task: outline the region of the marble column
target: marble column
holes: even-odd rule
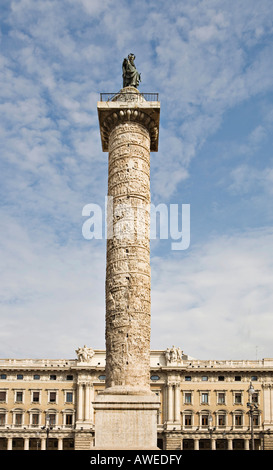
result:
[[[9,437],[8,439],[7,437],[7,450],[12,450],[12,443],[13,439]]]
[[[233,450],[233,439],[231,438],[226,439],[228,440],[228,450]]]
[[[105,329],[106,351],[106,389],[93,405],[96,412],[96,446],[103,446],[133,448],[156,447],[156,425],[159,400],[150,390],[150,332],[151,314],[150,235],[150,151],[157,151],[160,107],[159,102],[147,102],[135,87],[125,87],[110,101],[97,103],[103,152],[108,151],[108,197],[107,220],[106,304],[106,325]]]
[[[87,382],[85,385],[85,409],[84,420],[86,421],[90,421],[90,383]]]
[[[216,450],[216,439],[215,438],[211,438],[210,442],[211,440],[211,450]]]
[[[83,419],[83,385],[80,381],[80,383],[78,383],[78,389],[77,406],[77,419],[78,421],[82,421]]]
[[[58,450],[63,450],[63,438],[58,438]]]
[[[180,383],[178,382],[179,383],[175,383],[175,390],[174,394],[175,398],[174,415],[174,420],[176,423],[180,423]]]
[[[173,422],[174,418],[174,395],[173,384],[171,383],[167,385],[168,395],[167,393],[168,399],[168,422]]]
[[[199,450],[199,439],[198,438],[194,438],[194,450]]]
[[[29,450],[29,439],[30,438],[26,437],[24,439],[24,450]]]
[[[46,450],[46,438],[41,438],[41,450]]]

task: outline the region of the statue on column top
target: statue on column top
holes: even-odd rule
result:
[[[124,58],[122,66],[123,78],[123,87],[132,86],[136,88],[138,87],[139,83],[141,80],[141,75],[137,70],[134,63],[135,58],[135,54],[129,53],[128,58]]]

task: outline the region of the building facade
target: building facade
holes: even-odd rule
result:
[[[273,359],[250,361],[243,360],[239,361],[197,360],[186,355],[178,348],[173,347],[166,350],[150,351],[150,388],[160,399],[160,408],[158,412],[157,423],[158,448],[169,450],[247,450],[253,447],[257,450],[273,450]],[[95,425],[96,415],[93,408],[93,404],[97,396],[105,387],[105,351],[83,347],[77,350],[77,358],[72,360],[60,359],[4,359],[0,360],[0,450],[72,450],[91,449],[95,444]]]

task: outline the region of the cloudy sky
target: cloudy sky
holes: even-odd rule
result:
[[[136,65],[142,76],[140,92],[159,92],[161,106],[159,152],[151,154],[151,201],[156,204],[191,204],[191,243],[187,250],[173,251],[170,240],[151,240],[152,291],[152,349],[163,349],[174,344],[191,356],[202,359],[259,359],[273,356],[273,133],[273,0],[150,0],[1,0],[0,59],[0,130],[1,226],[0,239],[1,273],[0,296],[0,357],[31,358],[73,358],[78,345],[104,349],[104,316],[105,240],[85,240],[82,235],[82,208],[89,203],[104,204],[107,187],[107,155],[101,148],[96,106],[100,92],[116,92],[122,87],[121,66],[123,58],[132,52],[136,55]]]

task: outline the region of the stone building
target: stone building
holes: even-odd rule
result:
[[[189,450],[246,450],[251,448],[253,438],[256,449],[262,450],[273,449],[273,359],[250,361],[213,360],[207,361],[190,358],[178,348],[171,347],[166,350],[152,350],[150,356],[150,388],[160,399],[157,424],[158,447],[162,449]],[[70,450],[91,449],[95,444],[95,429],[96,413],[93,406],[97,396],[105,387],[105,350],[93,350],[85,347],[77,350],[77,359],[0,359],[0,450]],[[253,405],[253,423],[250,419],[249,402]],[[250,399],[249,394],[250,383],[253,391]]]

